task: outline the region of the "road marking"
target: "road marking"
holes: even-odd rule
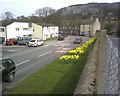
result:
[[[28,60],[24,61],[18,64],[15,65],[18,66],[30,61],[31,60]]]
[[[60,42],[56,42],[59,43],[66,42],[64,41],[58,41]]]
[[[39,57],[46,55],[50,53],[52,53],[52,51],[48,51],[50,52],[47,52],[38,56]]]
[[[59,50],[63,48],[64,47],[60,47],[55,50]]]
[[[60,53],[65,53],[69,51],[70,50],[72,49],[70,48],[61,48],[60,50],[56,50],[55,52]]]

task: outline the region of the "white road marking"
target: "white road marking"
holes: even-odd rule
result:
[[[24,61],[18,64],[15,65],[18,66],[30,61],[31,60],[28,60]]]
[[[60,47],[55,50],[59,50],[63,48],[64,47]]]
[[[52,53],[52,51],[48,51],[50,52],[47,52],[38,56],[39,57],[46,55],[50,53]]]

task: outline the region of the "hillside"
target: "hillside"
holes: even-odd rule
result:
[[[118,4],[119,6],[120,2],[117,2],[113,3],[93,3],[83,4],[73,5],[59,9],[58,11],[53,14],[47,17],[46,18],[47,22],[56,24],[60,26],[66,26],[64,25],[68,26],[79,25],[81,20],[93,18],[97,18],[96,17],[100,18],[101,21],[108,20],[117,20],[118,18],[118,7],[119,9]]]
[[[44,17],[39,18],[38,16],[33,16],[25,17],[23,16],[15,19],[9,20],[3,20],[2,22],[4,26],[5,26],[11,23],[11,22],[18,21],[26,22],[43,23],[51,23],[57,25],[61,27],[70,27],[79,26],[81,24],[82,20],[90,20],[92,17],[93,19],[97,17],[99,18],[101,22],[104,21],[109,21],[107,22],[113,21],[117,21],[118,19],[118,12],[119,8],[120,2],[116,2],[114,3],[93,3],[83,4],[71,5],[67,7],[62,8],[58,10],[54,13],[51,15]]]

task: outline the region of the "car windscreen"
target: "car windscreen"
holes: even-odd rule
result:
[[[76,38],[75,40],[80,40],[80,38]]]
[[[30,40],[30,42],[35,42],[35,40]]]

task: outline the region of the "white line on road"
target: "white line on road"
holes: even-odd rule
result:
[[[47,54],[52,53],[52,51],[48,51],[50,52],[47,52],[38,56],[39,57],[43,56]]]
[[[18,64],[15,65],[18,66],[30,61],[31,60],[28,60],[24,61]]]

